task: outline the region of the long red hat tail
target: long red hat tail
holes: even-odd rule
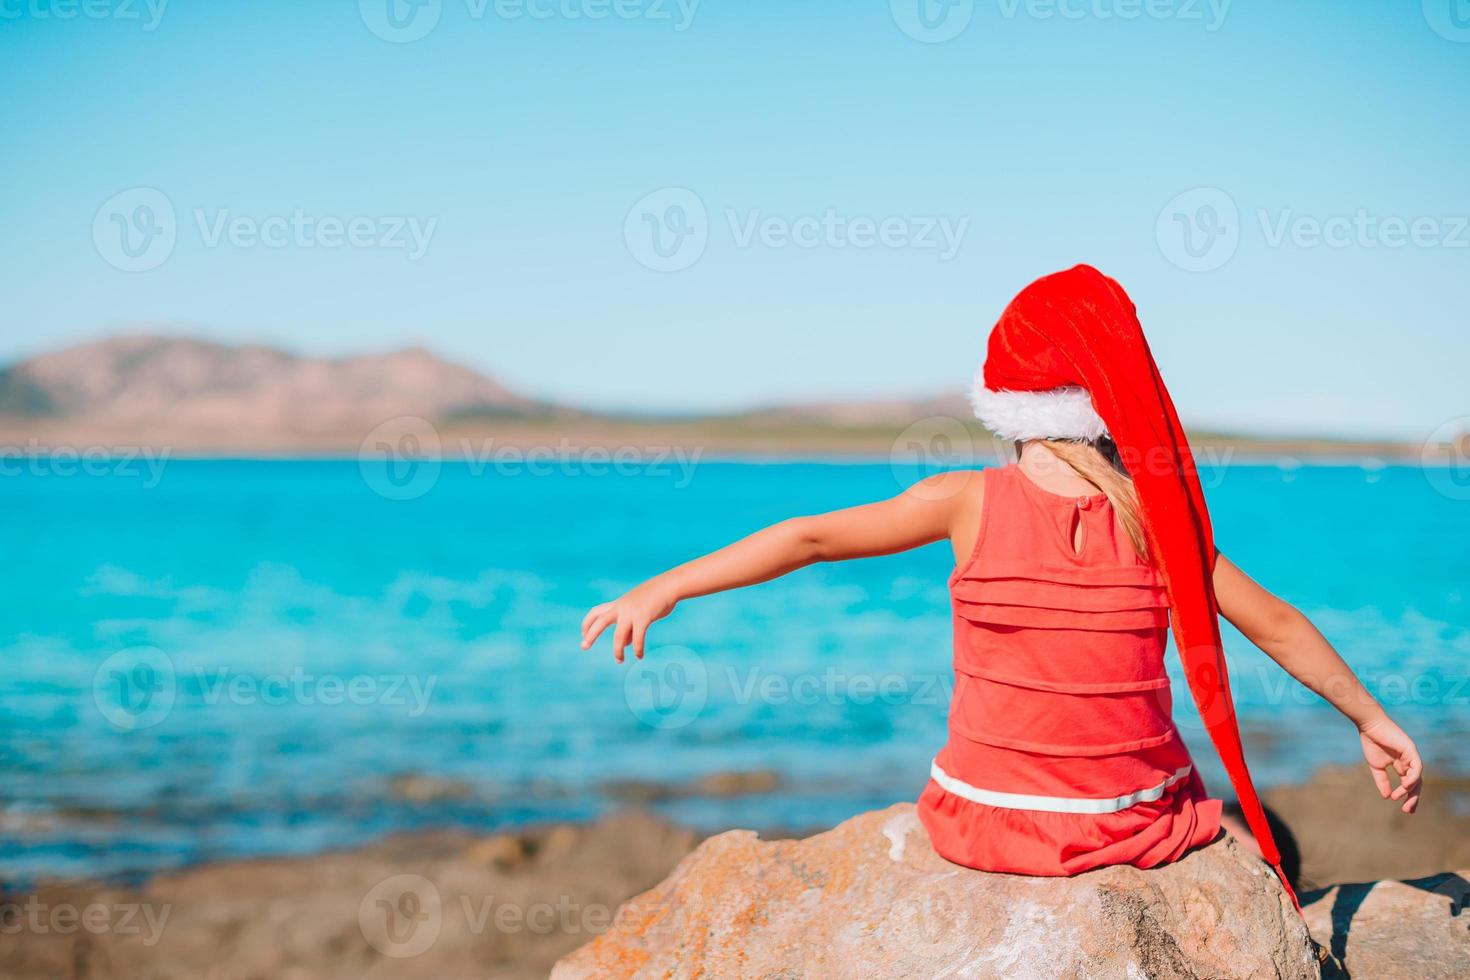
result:
[[[1212,577],[1215,555],[1210,521],[1192,452],[1146,341],[1133,303],[1119,284],[1090,266],[1082,265],[1037,280],[1021,292],[1006,309],[991,336],[984,371],[984,387],[992,391],[1036,392],[1078,387],[1086,389],[1132,477],[1154,559],[1166,583],[1173,613],[1172,628],[1192,697],[1238,797],[1244,815],[1266,861],[1272,865],[1299,911],[1296,895],[1281,868],[1280,856],[1246,765],[1220,637]]]

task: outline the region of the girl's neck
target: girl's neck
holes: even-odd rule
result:
[[[1017,465],[1026,476],[1043,489],[1062,496],[1087,496],[1098,493],[1098,488],[1082,477],[1069,465],[1057,456],[1046,446],[1039,442],[1028,442],[1023,445]]]

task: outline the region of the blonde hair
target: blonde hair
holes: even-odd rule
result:
[[[1081,477],[1106,495],[1118,520],[1140,558],[1149,562],[1149,548],[1133,480],[1124,469],[1111,442],[1103,443],[1048,439],[1036,440],[1070,467]]]

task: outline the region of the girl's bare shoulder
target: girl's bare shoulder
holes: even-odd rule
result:
[[[950,470],[930,476],[911,487],[911,492],[931,497],[938,495],[949,497],[964,494],[983,493],[984,479],[984,470],[977,469],[971,470]]]
[[[936,502],[942,504],[946,511],[946,523],[957,563],[963,564],[972,554],[978,537],[984,500],[985,479],[983,470],[955,470],[930,478],[932,491],[936,496]]]
[[[977,514],[983,503],[985,479],[983,470],[951,470],[927,478],[910,488],[909,494],[936,506],[941,506],[958,514]]]

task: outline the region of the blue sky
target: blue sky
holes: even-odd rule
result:
[[[1,262],[6,272],[0,360],[129,329],[167,330],[330,355],[424,343],[534,394],[592,405],[653,409],[726,407],[790,399],[880,397],[965,388],[999,309],[1029,279],[1082,260],[1098,265],[1130,289],[1186,421],[1269,431],[1423,435],[1469,410],[1470,322],[1463,292],[1469,280],[1470,9],[1460,0],[1392,4],[1199,0],[930,0],[928,28],[910,0],[786,4],[747,0],[393,0],[316,2],[2,0],[0,78],[5,90]]]

